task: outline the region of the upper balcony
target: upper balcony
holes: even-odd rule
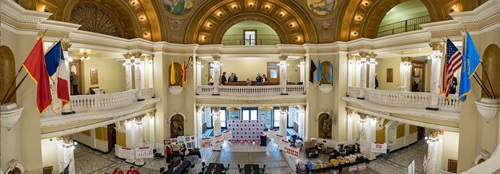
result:
[[[305,101],[306,96],[305,87],[304,85],[286,85],[286,93],[284,93],[281,85],[252,86],[218,86],[219,90],[218,95],[214,93],[214,86],[208,85],[202,85],[197,87],[197,94],[196,98],[199,100],[207,99],[216,100],[218,99],[223,100],[253,101],[274,100],[286,100]]]

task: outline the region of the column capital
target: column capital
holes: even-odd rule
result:
[[[304,62],[306,60],[306,56],[304,56],[300,58],[299,59],[300,62]]]
[[[377,58],[375,57],[379,55],[377,54],[376,54],[373,52],[372,52],[368,55],[370,59],[371,58]]]
[[[286,113],[287,111],[289,106],[280,106],[280,110],[282,113]]]
[[[445,131],[435,129],[425,128],[425,132],[427,133],[427,137],[428,136],[430,141],[437,141],[438,136],[443,134],[444,132]]]
[[[68,51],[69,49],[72,45],[70,42],[61,42],[61,44],[63,51]]]
[[[370,53],[367,51],[360,51],[359,54],[361,57],[362,58],[366,58]]]
[[[346,55],[348,60],[356,60],[356,56],[354,55],[348,55],[350,54]]]
[[[62,140],[64,144],[73,145],[73,141],[76,136],[76,134],[67,134],[69,135],[65,135],[58,137],[57,136],[57,140]]]
[[[361,60],[361,56],[357,55],[355,55],[354,58],[355,60],[360,61]]]
[[[411,57],[401,57],[402,62],[411,62]]]
[[[305,111],[307,106],[305,105],[299,105],[299,110],[304,111]]]
[[[204,108],[204,106],[196,106],[196,110],[197,112],[201,112]]]
[[[152,117],[154,117],[156,112],[156,110],[154,110],[149,112],[146,114]]]
[[[221,56],[219,55],[212,55],[213,60],[216,61],[220,61],[221,60]]]
[[[200,57],[196,56],[195,59],[197,62],[201,62],[202,60]]]
[[[140,58],[142,54],[142,51],[135,51],[131,53],[133,54],[132,55],[136,58]]]
[[[130,59],[132,56],[132,54],[131,54],[127,52],[128,53],[123,54],[124,58],[126,59]]]
[[[143,55],[141,56],[140,57],[140,61],[145,61],[148,57],[149,56]]]
[[[135,121],[137,125],[141,125],[142,123],[143,117],[146,115],[140,115],[142,116],[138,116],[134,118],[134,122]]]
[[[219,113],[220,111],[220,107],[211,107],[214,114],[215,113]]]
[[[433,51],[436,50],[442,51],[444,47],[444,42],[429,42],[429,46],[431,47]]]
[[[288,57],[288,55],[280,55],[279,58],[280,61],[286,61],[286,60]]]
[[[350,115],[354,113],[354,111],[352,109],[348,108],[346,108],[346,111],[347,115]]]

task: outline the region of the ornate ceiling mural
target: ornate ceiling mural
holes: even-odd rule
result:
[[[331,13],[332,13],[335,8],[337,0],[307,0],[308,9],[315,14],[320,15],[327,15]]]
[[[162,0],[163,6],[166,10],[168,12],[175,15],[182,15],[189,12],[193,7],[193,0]]]
[[[115,21],[119,21],[115,17],[106,11],[94,4],[88,3],[80,3],[74,7],[70,17],[70,22],[83,25],[79,28],[82,30],[99,33],[119,37],[123,37],[123,33],[120,29],[121,25]]]

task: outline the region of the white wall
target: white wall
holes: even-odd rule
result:
[[[123,62],[113,59],[109,59],[99,58],[95,57],[88,61],[83,61],[83,72],[84,84],[83,86],[84,94],[90,93],[89,91],[89,87],[94,87],[98,86],[101,88],[105,88],[106,93],[112,93],[124,91],[126,87],[125,82],[125,67],[123,66]],[[98,75],[98,85],[91,85],[90,78],[90,69],[97,69]]]
[[[57,139],[55,138],[51,139],[43,139],[41,140],[42,158],[42,166],[45,167],[51,166],[53,167],[53,171],[59,171],[59,167],[58,150],[61,147],[58,147]]]
[[[448,163],[448,159],[458,160],[458,153],[459,137],[459,133],[445,131],[443,135],[442,146],[443,146],[442,151],[442,161],[441,166],[443,170],[447,171]]]

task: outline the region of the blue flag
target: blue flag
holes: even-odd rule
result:
[[[332,69],[333,71],[332,64],[330,61],[330,68],[329,73],[330,71],[329,75],[329,79],[328,77],[330,83],[333,84],[333,76],[332,78],[333,74],[333,73]]]
[[[479,66],[480,62],[481,62],[479,54],[469,33],[470,32],[466,32],[466,36],[465,43],[463,47],[463,52],[462,67],[459,88],[459,93],[458,93],[460,101],[464,102],[466,99],[467,94],[470,93],[471,89],[471,85],[470,80],[471,77]]]
[[[322,66],[320,60],[318,60],[318,65],[317,76],[317,80],[321,85],[321,81],[320,81],[322,77]]]
[[[46,68],[49,76],[53,76],[56,73],[60,63],[62,53],[61,48],[61,44],[62,43],[58,42],[45,54],[45,58]]]

